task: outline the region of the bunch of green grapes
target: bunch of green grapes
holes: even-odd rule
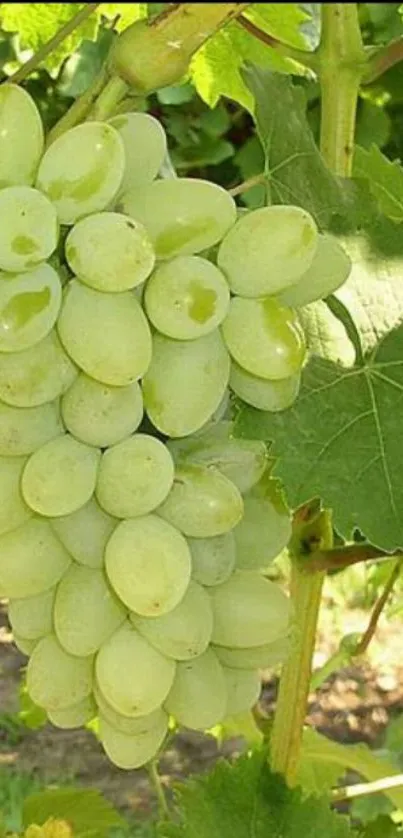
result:
[[[318,233],[312,218],[298,207],[271,206],[240,217],[232,197],[219,186],[197,179],[158,179],[166,151],[166,137],[157,120],[145,114],[126,114],[104,123],[93,121],[71,128],[46,149],[38,109],[27,93],[10,83],[0,87],[0,593],[9,599],[9,617],[17,646],[28,655],[27,688],[34,702],[46,709],[50,722],[62,728],[81,726],[97,716],[100,741],[112,761],[124,769],[135,768],[149,761],[164,743],[170,720],[201,731],[254,706],[260,691],[259,669],[281,662],[287,653],[290,624],[289,598],[261,572],[288,545],[291,519],[270,472],[265,444],[233,438],[230,391],[259,410],[284,410],[296,397],[306,352],[297,307],[331,291],[346,278],[350,263],[336,242]]]

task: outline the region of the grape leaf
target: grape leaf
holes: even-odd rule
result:
[[[353,835],[345,818],[331,811],[326,800],[314,798],[303,800],[299,790],[289,790],[280,777],[271,774],[267,765],[267,755],[263,752],[256,752],[251,755],[240,757],[233,766],[223,761],[217,764],[209,775],[198,778],[179,788],[176,798],[179,820],[179,824],[162,824],[159,831],[161,838],[231,838],[299,838],[316,838],[321,835],[330,838],[348,838]]]
[[[356,526],[375,544],[389,551],[403,547],[403,519],[400,511],[403,505],[403,488],[401,477],[403,470],[402,428],[403,424],[403,325],[387,335],[365,362],[350,369],[314,355],[303,373],[300,397],[292,408],[279,414],[270,414],[241,406],[235,430],[242,436],[273,442],[271,453],[278,458],[274,473],[282,479],[291,505],[296,506],[316,496],[321,497],[325,505],[334,509],[334,525],[347,540]]]
[[[401,832],[391,819],[385,815],[381,815],[375,820],[368,824],[364,830],[358,834],[358,838],[398,838],[401,836]]]
[[[30,795],[25,800],[23,806],[23,823],[25,828],[31,824],[41,825],[49,818],[63,819],[70,823],[76,838],[83,835],[97,835],[107,832],[111,827],[123,826],[124,822],[122,818],[113,806],[95,789],[63,788],[65,789],[50,789]]]
[[[382,212],[387,216],[398,222],[403,221],[403,169],[397,161],[390,161],[382,154],[377,146],[372,145],[369,151],[358,146],[355,150],[353,171],[355,176],[364,178],[368,181],[370,189],[378,201]]]
[[[252,113],[254,104],[253,94],[246,85],[241,72],[244,63],[248,61],[264,67],[270,67],[283,73],[291,73],[297,75],[306,75],[311,72],[294,60],[282,56],[268,45],[264,44],[243,29],[235,22],[228,25],[217,33],[198,50],[190,65],[190,76],[201,98],[213,108],[222,94],[238,102]]]
[[[306,336],[308,349],[315,355],[340,364],[344,367],[350,367],[354,365],[356,355],[354,347],[341,320],[332,313],[324,301],[318,301],[305,306],[299,310],[299,315]]]
[[[310,20],[311,16],[300,4],[292,3],[284,3],[280,4],[272,3],[255,3],[245,10],[244,16],[250,19],[256,26],[269,34],[273,37],[282,42],[303,50],[309,45],[309,41],[304,35],[304,25]]]

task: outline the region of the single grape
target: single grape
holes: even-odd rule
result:
[[[56,588],[51,588],[34,596],[20,599],[13,599],[9,602],[8,611],[8,616],[13,632],[25,638],[32,640],[37,640],[51,633],[53,629],[53,610]]]
[[[236,206],[233,199],[226,190],[215,184],[195,178],[172,178],[158,180],[144,186],[132,188],[122,196],[118,209],[144,225],[150,234],[158,259],[171,259],[176,256],[198,253],[216,244],[236,221]]]
[[[71,563],[70,556],[55,535],[47,522],[39,517],[35,517],[18,528],[0,537],[0,588],[2,595],[8,598],[20,598],[31,597],[44,592],[57,584]]]
[[[77,704],[89,696],[92,688],[93,674],[93,657],[81,658],[73,657],[64,651],[57,640],[52,634],[39,641],[33,652],[27,667],[27,689],[30,696],[35,703],[51,711],[57,711],[66,709]]]
[[[60,435],[63,430],[58,402],[54,401],[37,407],[27,408],[19,408],[0,403],[0,456],[18,456],[30,454],[52,439]]]
[[[56,208],[60,223],[69,225],[86,216],[105,209],[113,199],[118,191],[123,178],[125,159],[123,142],[117,131],[111,126],[101,122],[92,121],[73,127],[60,136],[49,146],[40,163],[36,183],[37,188],[46,194]]]
[[[207,260],[197,256],[179,256],[158,266],[146,284],[144,303],[148,317],[158,331],[174,339],[181,340],[193,340],[211,332],[220,325],[228,312],[230,297],[229,289],[224,277],[217,267]]]
[[[76,379],[65,394],[61,402],[63,419],[68,431],[81,441],[89,445],[104,448],[114,445],[125,439],[136,430],[142,420],[143,414],[143,402],[141,389],[137,382],[121,387],[112,386],[96,381],[82,372]]]
[[[153,352],[151,364],[142,382],[145,409],[151,421],[158,430],[169,437],[181,437],[194,433],[208,421],[220,403],[225,392],[229,378],[230,363],[229,356],[219,332],[215,331],[194,341],[175,341],[158,334],[153,334]]]
[[[350,258],[335,238],[328,234],[320,234],[318,238],[318,246],[311,264],[296,283],[277,294],[277,298],[282,305],[298,308],[327,297],[339,288],[348,278],[352,267]]]
[[[247,669],[237,669],[229,668],[224,666],[223,670],[226,683],[227,695],[226,717],[231,717],[251,710],[258,700],[261,692],[261,682],[259,674],[257,670]]]
[[[20,487],[21,477],[27,461],[27,457],[0,457],[0,535],[9,532],[23,524],[31,518],[33,513],[25,502]]]
[[[143,716],[125,716],[115,710],[106,700],[99,688],[96,682],[94,684],[94,697],[99,710],[99,715],[103,717],[112,727],[128,735],[135,735],[160,725],[163,720],[166,720],[166,713],[160,707],[148,714]]]
[[[96,492],[99,503],[108,513],[119,518],[128,518],[145,515],[156,509],[166,498],[173,484],[174,476],[174,463],[167,447],[155,437],[144,434],[135,434],[104,452],[101,459],[97,483]]]
[[[313,217],[299,206],[274,205],[255,210],[243,215],[229,231],[221,243],[218,253],[217,262],[227,278],[233,293],[246,297],[262,297],[274,294],[295,283],[310,266],[313,260],[317,246],[318,232]]]
[[[51,519],[50,523],[52,528],[70,555],[80,564],[93,568],[102,568],[104,561],[104,553],[106,545],[118,521],[107,514],[98,504],[93,496],[85,505],[72,514]]]
[[[251,670],[273,668],[286,660],[290,650],[290,637],[284,636],[272,642],[249,648],[233,648],[222,646],[212,646],[220,662],[223,666],[235,669],[249,669]]]
[[[28,657],[32,655],[32,653],[40,641],[36,640],[32,640],[18,636],[14,631],[13,633],[13,640],[14,644],[18,650]]]
[[[159,717],[159,723],[150,728],[131,735],[124,733],[113,727],[101,714],[99,722],[99,736],[104,749],[110,760],[121,769],[129,770],[141,767],[152,760],[162,744],[168,731],[168,715]]]
[[[135,717],[144,716],[151,713],[159,707],[165,699],[172,685],[175,674],[176,664],[153,648],[129,623],[124,623],[101,648],[96,659],[96,675],[97,683],[102,694],[115,711],[123,715]]]
[[[244,516],[233,532],[236,544],[236,567],[246,569],[257,569],[264,568],[280,554],[287,546],[292,534],[291,516],[278,483],[266,472],[262,479],[244,497]]]
[[[187,464],[177,468],[174,483],[170,493],[158,510],[158,514],[180,530],[187,536],[195,538],[205,538],[221,535],[232,529],[241,520],[243,512],[243,502],[242,497],[235,485],[216,469]]]
[[[210,600],[208,595],[201,586],[191,580],[181,602],[170,612],[158,617],[142,617],[132,612],[131,618],[135,627],[148,641],[155,648],[163,654],[176,660],[187,660],[198,656],[206,650],[211,638],[213,626],[213,618]]]
[[[281,411],[291,407],[298,395],[301,381],[301,373],[297,372],[287,378],[275,380],[263,379],[251,374],[232,360],[229,384],[234,393],[246,403],[260,410],[275,412]]]
[[[78,371],[64,350],[60,342],[56,330],[52,330],[43,340],[26,350],[16,353],[0,353],[0,398],[7,404],[17,407],[29,408],[41,405],[52,401],[58,397],[70,387],[77,376]]]
[[[201,585],[209,587],[210,586],[220,584],[228,579],[234,570],[236,555],[236,546],[234,536],[232,530],[222,535],[208,538],[187,538],[191,554],[192,562],[192,578]]]
[[[59,336],[67,352],[75,363],[88,375],[103,383],[118,386],[128,385],[142,377],[150,365],[152,348],[150,330],[141,307],[133,293],[129,291],[111,295],[88,288],[76,279],[69,283],[58,322]]]
[[[0,188],[22,184],[31,185],[35,178],[38,165],[43,152],[44,142],[44,133],[40,114],[32,97],[20,86],[10,83],[2,82],[0,89]]]
[[[13,186],[0,190],[0,214],[2,221],[0,228],[0,269],[4,271],[19,272],[31,269],[48,258],[52,254],[56,247],[58,239],[59,228],[56,211],[53,205],[46,196],[37,190],[26,186]]]
[[[103,571],[73,564],[65,574],[58,586],[54,606],[54,628],[58,641],[65,650],[75,656],[84,657],[95,653],[126,619],[127,612],[110,587]]]
[[[49,334],[53,327],[60,310],[62,299],[62,286],[57,272],[49,265],[45,263],[24,273],[12,274],[0,273],[0,352],[18,352],[32,347]]]
[[[237,486],[241,493],[245,493],[261,478],[267,467],[267,447],[263,441],[242,439],[233,437],[234,423],[230,421],[218,421],[195,436],[169,442],[168,446],[178,463],[192,463],[216,468]]]
[[[24,498],[27,503],[35,512],[51,517],[72,513],[88,502],[95,488],[100,455],[99,451],[76,440],[69,433],[51,440],[35,452],[28,461],[23,472],[21,485]]]
[[[190,551],[184,538],[178,530],[155,515],[148,515],[120,522],[114,531],[106,547],[105,555],[106,569],[109,579],[117,594],[128,608],[143,616],[156,616],[167,613],[177,606],[184,595],[190,581],[191,565]]]
[[[48,715],[49,721],[55,726],[61,729],[74,729],[84,726],[96,716],[97,710],[96,705],[92,696],[88,696],[76,704],[59,710],[49,710]]]
[[[213,644],[236,648],[244,648],[257,646],[274,641],[287,634],[290,620],[290,606],[288,598],[277,584],[266,579],[256,572],[250,571],[236,571],[224,584],[207,589],[212,599],[214,622],[212,640]]]
[[[137,112],[121,114],[111,118],[109,122],[119,133],[123,141],[125,153],[125,167],[120,192],[124,193],[131,188],[144,185],[153,181],[156,177],[165,157],[167,149],[166,136],[162,125],[153,117],[149,114]]]
[[[283,307],[273,298],[268,297],[254,300],[237,297],[232,299],[229,312],[222,326],[223,337],[229,351],[238,364],[252,374],[262,378],[274,380],[287,378],[299,372],[303,364],[306,352],[304,333],[294,310]]]
[[[212,727],[222,721],[225,715],[228,697],[224,672],[213,651],[209,648],[200,656],[192,660],[178,663],[173,685],[163,706],[182,726],[197,730],[205,730]]]
[[[67,237],[65,246],[66,258],[71,269],[83,283],[97,290],[105,292],[116,292],[128,290],[142,283],[151,273],[155,260],[154,250],[146,230],[142,225],[125,215],[111,212],[104,212],[91,215],[81,220],[72,228]]]

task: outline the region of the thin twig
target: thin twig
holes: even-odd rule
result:
[[[372,560],[386,561],[395,558],[403,558],[403,551],[397,551],[393,553],[388,553],[371,544],[354,544],[327,550],[319,550],[314,552],[309,556],[304,559],[304,567],[307,572],[314,572],[320,570],[339,570],[361,562]]]
[[[262,173],[253,176],[246,180],[242,183],[228,190],[229,194],[234,197],[243,193],[247,191],[257,185],[265,183],[266,179],[266,175]]]
[[[369,795],[387,791],[391,789],[403,786],[403,774],[402,774],[392,776],[383,778],[372,782],[356,784],[350,786],[346,786],[335,789],[332,792],[332,802],[341,801],[352,799],[366,795]]]
[[[22,81],[34,70],[79,26],[96,10],[100,3],[88,3],[72,18],[61,27],[50,40],[43,45],[39,50],[12,75],[2,82],[6,81],[17,84]]]
[[[236,23],[241,26],[253,36],[266,45],[274,49],[285,58],[291,59],[307,67],[312,70],[316,70],[317,62],[317,58],[315,53],[296,49],[282,43],[268,33],[262,30],[258,27],[248,18],[241,14],[236,20]]]
[[[392,67],[403,60],[403,36],[398,39],[393,41],[377,50],[373,55],[368,58],[368,69],[365,73],[363,79],[363,84],[367,85],[372,83]]]
[[[153,759],[147,766],[150,779],[156,795],[160,812],[160,817],[164,819],[171,819],[171,814],[161,780],[161,777],[158,770],[158,763],[156,759]]]
[[[365,653],[375,633],[378,623],[380,617],[389,597],[392,592],[394,585],[400,574],[402,566],[402,559],[398,559],[395,563],[393,569],[382,593],[376,603],[373,610],[367,627],[355,651],[354,655],[361,655]]]

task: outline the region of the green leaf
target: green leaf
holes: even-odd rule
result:
[[[353,175],[364,178],[368,181],[370,189],[379,203],[381,211],[387,216],[398,222],[403,221],[403,169],[397,161],[389,161],[374,144],[368,151],[359,146],[355,147]]]
[[[252,713],[249,711],[238,715],[227,718],[208,732],[221,744],[225,740],[242,737],[250,747],[262,744],[263,735],[257,726]]]
[[[393,763],[372,753],[368,746],[362,743],[351,745],[344,745],[326,738],[312,728],[304,730],[302,759],[299,778],[301,785],[310,780],[312,785],[304,786],[304,791],[319,793],[324,791],[324,776],[330,781],[328,789],[349,769],[360,775],[369,783],[389,776],[399,775],[399,771]],[[384,793],[397,809],[403,809],[403,788],[387,789]]]
[[[279,458],[273,471],[282,479],[291,504],[295,507],[316,496],[321,497],[325,506],[333,508],[335,528],[348,540],[354,529],[359,528],[374,543],[384,549],[391,550],[403,547],[403,485],[401,479],[403,468],[403,447],[401,443],[401,431],[403,424],[403,325],[389,334],[363,365],[348,369],[317,356],[312,358],[304,371],[300,396],[293,408],[278,414],[268,414],[245,406],[240,409],[236,430],[242,436],[274,442],[271,453]]]
[[[222,760],[209,775],[197,779],[179,788],[176,799],[179,818],[179,824],[162,824],[159,833],[162,838],[240,838],[315,838],[322,836],[329,838],[348,838],[353,835],[348,825],[347,819],[331,811],[327,801],[314,798],[303,800],[299,790],[289,790],[280,777],[271,774],[267,765],[267,756],[265,752],[256,752],[249,756],[242,756],[233,766]]]
[[[401,836],[401,832],[389,817],[385,815],[380,815],[378,818],[367,825],[363,832],[359,832],[359,838],[398,838]]]
[[[279,41],[303,50],[309,45],[309,41],[304,35],[304,24],[311,20],[311,15],[303,8],[301,4],[293,3],[255,3],[245,10],[244,16],[248,18],[260,29],[266,32]]]
[[[65,788],[66,789],[51,789],[33,794],[26,798],[23,807],[23,823],[25,827],[33,823],[41,826],[48,818],[53,818],[65,820],[71,824],[75,837],[106,833],[111,827],[123,826],[124,822],[122,818],[114,808],[97,790],[93,789]]]
[[[254,106],[253,93],[245,83],[241,69],[247,61],[263,67],[269,67],[280,72],[298,75],[310,75],[306,68],[294,60],[281,56],[276,50],[261,42],[235,22],[230,24],[216,34],[195,54],[190,66],[190,76],[201,98],[213,108],[219,99],[223,95],[238,102],[252,113]]]
[[[303,307],[299,312],[299,316],[306,336],[308,349],[313,354],[348,368],[354,365],[356,357],[354,347],[341,320],[332,313],[324,301],[318,301]]]

